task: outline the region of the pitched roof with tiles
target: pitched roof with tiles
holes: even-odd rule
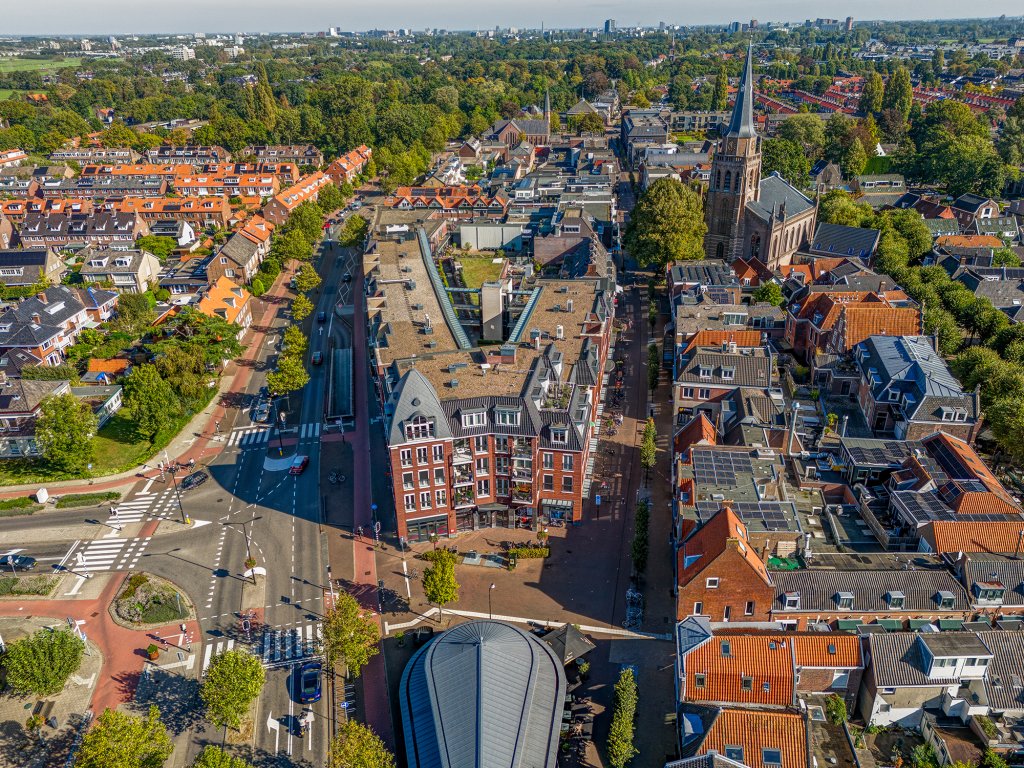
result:
[[[841,311],[844,318],[844,348],[848,350],[872,335],[889,335],[893,336],[914,335],[921,331],[920,311],[915,307],[898,307],[865,303],[843,307]]]
[[[993,235],[975,235],[965,234],[963,235],[944,235],[937,238],[935,242],[936,247],[973,247],[1000,248],[1004,245],[1001,239]]]
[[[887,594],[899,592],[905,596],[902,612],[938,612],[940,608],[938,597],[940,592],[949,592],[953,597],[953,606],[945,610],[961,612],[969,609],[969,599],[965,590],[952,574],[944,570],[860,570],[844,571],[828,569],[805,569],[794,571],[779,571],[772,574],[777,597],[775,611],[780,617],[788,612],[807,612],[831,614],[846,612],[853,613],[894,612],[886,598]],[[841,593],[854,596],[851,607],[840,609],[837,598]],[[787,610],[784,603],[787,595],[799,595],[799,603],[796,608]]]
[[[751,768],[773,768],[781,764],[781,768],[808,768],[807,730],[803,717],[800,713],[723,708],[717,714],[700,744],[699,751],[706,752],[711,750],[728,755],[727,748],[742,747],[742,762]],[[766,757],[775,758],[770,752],[776,750],[780,753],[781,763],[769,762]]]
[[[209,290],[200,300],[197,307],[200,312],[209,316],[219,316],[232,323],[236,322],[250,298],[249,292],[226,277],[222,276],[211,286]]]
[[[1024,530],[1024,517],[1019,521],[977,521],[966,517],[956,521],[934,521],[921,528],[921,536],[936,553],[994,553],[1007,554],[1016,552],[1022,543],[1021,535]]]
[[[859,668],[863,666],[860,641],[856,635],[841,633],[817,633],[797,634],[788,633],[781,637],[792,637],[796,667],[801,668]]]
[[[676,454],[684,454],[690,446],[697,444],[717,444],[717,432],[714,425],[708,418],[704,411],[699,411],[675,436],[673,440]]]
[[[787,707],[794,705],[795,674],[790,644],[785,639],[758,634],[716,634],[685,655],[682,664],[685,675],[685,700],[731,704]]]
[[[765,565],[747,542],[748,538],[746,527],[730,507],[726,506],[717,512],[683,542],[678,551],[679,566],[678,571],[678,585],[687,584],[718,557],[730,547],[735,548],[761,580],[770,585],[772,581]]]
[[[294,185],[282,191],[272,199],[290,212],[302,203],[315,198],[324,185],[334,183],[322,172],[316,172],[301,179]]]
[[[106,359],[91,358],[88,363],[87,372],[92,373],[107,373],[116,375],[120,375],[125,373],[131,364],[130,360],[118,358]]]
[[[754,330],[718,330],[702,329],[695,334],[683,351],[684,355],[699,347],[717,347],[728,344],[734,344],[739,348],[761,348],[763,344],[760,331]]]

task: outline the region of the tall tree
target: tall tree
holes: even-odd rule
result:
[[[862,113],[866,115],[874,114],[879,112],[883,109],[884,84],[881,76],[877,71],[873,71],[867,75],[859,104],[859,108]]]
[[[362,668],[379,652],[380,629],[371,611],[364,610],[352,595],[341,591],[337,596],[333,607],[326,611],[322,624],[324,652],[329,668],[340,662],[346,667],[347,673],[355,677],[359,676]]]
[[[774,281],[767,281],[761,283],[754,292],[752,298],[754,303],[767,303],[776,306],[781,306],[784,301],[783,293],[780,285]]]
[[[882,109],[893,109],[899,112],[905,122],[910,114],[913,97],[911,80],[909,71],[903,66],[898,66],[885,85],[882,103]]]
[[[776,171],[793,186],[800,188],[807,186],[809,181],[810,159],[802,146],[792,141],[780,138],[766,140],[763,145],[762,160],[762,175],[766,176]]]
[[[304,294],[300,294],[292,301],[291,311],[293,318],[298,322],[300,322],[310,315],[314,308],[312,303]]]
[[[241,758],[237,757],[230,754],[222,748],[214,745],[206,745],[191,765],[191,768],[253,768],[252,764]]]
[[[174,750],[172,741],[161,721],[159,709],[151,705],[146,716],[141,717],[114,710],[107,709],[97,719],[95,724],[84,736],[75,759],[75,768],[161,768]]]
[[[173,388],[168,382],[164,380],[155,366],[146,364],[135,367],[124,382],[124,403],[137,432],[152,441],[162,429],[170,423],[178,410],[179,403]]]
[[[35,438],[47,462],[66,472],[79,472],[85,469],[93,456],[93,442],[97,429],[97,418],[89,405],[69,393],[58,395],[52,395],[45,398],[40,405],[40,413],[35,426]]]
[[[249,652],[240,650],[229,650],[213,657],[206,673],[200,692],[200,696],[205,706],[207,718],[218,727],[228,727],[237,730],[252,703],[257,699],[265,682],[265,671],[259,658]]]
[[[20,695],[51,696],[62,692],[68,678],[79,669],[84,650],[84,641],[66,629],[56,631],[42,630],[32,635],[9,644],[0,659],[0,666],[3,670],[7,684],[12,691]]]
[[[724,68],[720,68],[717,73],[714,83],[714,87],[712,93],[712,111],[723,111],[727,109],[728,103],[728,79]]]
[[[321,279],[315,268],[311,264],[307,263],[302,265],[295,278],[295,287],[298,292],[303,293],[307,293],[317,287],[321,284]]]
[[[703,212],[703,205],[700,195],[688,186],[674,179],[665,178],[655,181],[639,199],[631,215],[625,237],[625,246],[641,266],[654,266],[660,270],[670,261],[704,258],[703,240],[707,230]]]
[[[279,359],[275,370],[267,375],[267,384],[271,392],[277,395],[282,395],[302,389],[309,382],[309,375],[300,357],[291,355],[282,355]]]
[[[328,768],[396,768],[396,761],[383,742],[369,727],[349,719],[339,728],[338,735],[331,741],[328,756]]]
[[[151,303],[151,297],[143,293],[123,293],[118,297],[117,312],[113,325],[120,330],[136,337],[152,324],[156,316]]]
[[[846,177],[851,178],[858,176],[864,173],[868,160],[868,156],[864,146],[859,138],[855,137],[845,148],[841,161],[841,166]]]
[[[824,123],[816,114],[797,114],[786,119],[779,128],[779,138],[800,144],[810,157],[817,157],[821,153],[825,143]]]
[[[424,592],[428,601],[438,606],[442,614],[444,606],[449,603],[458,601],[459,595],[459,585],[455,572],[455,556],[446,550],[436,550],[433,555],[432,565],[424,570],[423,581]]]

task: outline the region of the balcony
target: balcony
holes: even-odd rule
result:
[[[458,464],[470,462],[474,459],[468,443],[462,442],[464,443],[456,443],[453,449],[452,460],[454,464]]]
[[[453,504],[456,509],[475,505],[475,496],[471,487],[466,489],[454,491],[453,500]]]
[[[518,439],[513,442],[511,449],[514,456],[524,458],[528,458],[532,459],[533,453],[533,447],[529,440],[518,440]]]
[[[533,492],[532,485],[518,484],[512,488],[511,498],[513,502],[524,503],[528,503],[532,504],[533,500]]]
[[[474,482],[474,477],[471,471],[461,471],[457,469],[453,472],[453,485],[455,486],[471,484]]]
[[[517,483],[526,483],[533,484],[534,479],[532,471],[527,469],[515,468],[512,473],[513,480]]]

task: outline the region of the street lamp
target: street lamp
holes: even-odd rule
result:
[[[496,587],[495,583],[491,583],[488,592],[488,608],[489,620],[493,619],[491,599],[492,592]]]
[[[278,429],[279,447],[279,456],[283,456],[283,435],[282,431],[286,420],[286,414],[282,412],[277,397],[275,396],[273,401],[276,414],[276,420]]]
[[[187,524],[185,513],[184,513],[179,490],[176,481],[176,469],[168,467],[177,502],[182,520],[181,519],[182,524]]]

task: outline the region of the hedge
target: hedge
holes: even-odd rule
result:
[[[7,517],[29,515],[43,507],[30,497],[18,497],[13,498],[0,500],[0,517]]]
[[[100,492],[80,494],[71,494],[59,497],[55,505],[58,509],[97,505],[105,501],[115,501],[121,499],[121,492],[109,491],[107,492]]]
[[[520,548],[512,548],[508,550],[508,556],[520,559],[538,559],[550,557],[550,547],[522,547]]]

